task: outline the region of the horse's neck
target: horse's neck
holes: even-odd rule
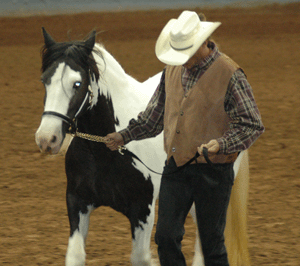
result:
[[[100,78],[97,85],[95,82],[92,86],[95,94],[99,92],[101,96],[105,96],[106,98],[111,100],[113,108],[113,112],[115,116],[115,119],[119,121],[119,125],[118,128],[123,128],[127,126],[130,119],[137,116],[138,112],[142,111],[143,106],[140,104],[145,102],[146,99],[141,90],[141,83],[137,81],[131,77],[127,74],[125,72],[118,62],[102,47],[96,44],[96,48],[100,50],[103,56],[103,59],[94,53],[95,59],[97,62],[100,72]],[[94,99],[94,104],[97,104],[98,99]]]
[[[104,136],[114,131],[115,129],[115,124],[117,123],[113,110],[111,101],[104,96],[99,94],[98,91],[97,103],[90,109],[83,114],[78,120],[78,131],[81,132],[95,135]]]

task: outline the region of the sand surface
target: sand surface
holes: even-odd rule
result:
[[[40,50],[43,43],[41,27],[45,27],[57,41],[64,41],[68,39],[83,39],[93,28],[102,33],[98,35],[97,41],[103,43],[129,74],[142,81],[162,70],[164,66],[156,58],[154,52],[155,41],[164,25],[170,18],[179,16],[181,10],[160,11],[92,13],[71,15],[0,18],[0,126],[0,265],[63,265],[69,231],[65,199],[66,182],[63,156],[50,157],[41,155],[34,141],[34,134],[39,124],[43,106],[44,89],[40,81]],[[283,6],[277,5],[248,9],[207,9],[203,10],[209,20],[223,22],[222,26],[214,33],[214,38],[219,44],[221,51],[225,52],[243,67],[254,90],[255,97],[261,112],[266,129],[265,133],[250,150],[250,166],[251,176],[249,196],[249,249],[253,265],[292,266],[300,266],[300,182],[299,175],[300,141],[299,137],[300,105],[300,3]],[[129,265],[131,244],[129,223],[125,217],[108,208],[101,208],[93,212],[87,246],[87,265]],[[195,228],[190,217],[188,217],[183,247],[189,266],[192,260]],[[153,242],[154,257],[156,247]]]

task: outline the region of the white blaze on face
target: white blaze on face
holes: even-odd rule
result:
[[[50,111],[59,113],[66,116],[69,108],[70,101],[74,95],[75,91],[73,87],[74,83],[83,81],[79,71],[75,71],[68,66],[64,63],[60,63],[54,73],[49,82],[45,84],[46,94],[44,112],[48,112]],[[63,141],[64,135],[62,131],[62,127],[63,123],[62,119],[55,116],[50,115],[46,115],[42,117],[41,123],[36,133],[36,143],[40,148],[42,152],[50,152],[53,154],[57,154],[59,151]]]

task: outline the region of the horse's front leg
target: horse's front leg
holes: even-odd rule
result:
[[[132,231],[132,245],[131,262],[132,266],[153,266],[157,264],[151,260],[151,255],[150,244],[152,231],[154,223],[155,215],[155,200],[153,200],[152,206],[149,206],[150,210],[150,213],[147,218],[146,223],[139,221],[140,226],[136,226],[136,221],[129,218],[131,223]]]
[[[94,208],[90,205],[85,204],[83,200],[79,198],[76,194],[73,194],[67,191],[67,201],[68,213],[70,225],[70,234],[66,256],[66,261],[65,266],[84,266],[85,264],[86,253],[85,252],[85,243],[88,232],[90,214]]]

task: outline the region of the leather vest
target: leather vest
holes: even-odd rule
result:
[[[167,154],[167,161],[173,156],[178,167],[181,166],[193,157],[196,153],[199,145],[208,143],[210,140],[220,138],[228,130],[231,119],[224,110],[224,105],[225,97],[230,79],[239,66],[227,56],[223,54],[216,59],[216,60],[205,72],[191,89],[186,94],[182,86],[182,66],[167,66],[166,71],[165,85],[166,97],[164,119],[164,147]],[[212,163],[227,163],[236,161],[237,153],[228,155],[220,154],[210,156]],[[203,157],[199,157],[198,163],[207,163]]]

